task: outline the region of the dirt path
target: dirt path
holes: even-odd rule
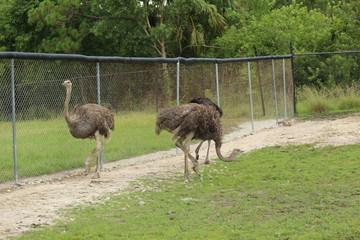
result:
[[[43,225],[51,224],[58,216],[59,210],[65,208],[70,208],[78,204],[93,204],[122,190],[126,190],[131,182],[140,178],[165,175],[171,173],[182,174],[183,168],[183,154],[178,154],[173,150],[165,151],[133,158],[105,165],[100,180],[92,180],[91,177],[77,176],[80,170],[54,175],[59,180],[45,181],[38,178],[28,179],[26,183],[20,187],[0,188],[0,239],[5,239],[10,236],[17,236],[29,229]],[[249,135],[251,124],[244,124],[240,130],[225,136],[222,152],[227,154],[234,148],[240,148],[246,152],[267,146],[312,143],[320,145],[340,145],[356,143],[360,141],[360,117],[354,116],[341,119],[314,121],[297,121],[290,126],[277,126],[272,122],[266,121],[259,123],[255,123],[255,129],[264,129]],[[203,144],[200,157],[203,161],[207,144]],[[213,149],[210,153],[212,158],[217,158]]]

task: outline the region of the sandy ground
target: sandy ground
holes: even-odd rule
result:
[[[75,170],[44,177],[21,180],[21,186],[11,186],[10,183],[0,185],[0,239],[5,239],[11,236],[19,236],[24,231],[53,223],[60,215],[59,210],[70,208],[80,204],[96,204],[100,199],[105,200],[114,194],[120,194],[125,191],[131,190],[135,186],[129,184],[141,178],[165,176],[169,174],[177,174],[182,175],[183,169],[183,156],[180,151],[172,150],[164,151],[106,164],[99,180],[91,180],[91,174],[86,177],[81,174],[83,169]],[[268,146],[310,143],[315,143],[319,145],[342,145],[355,143],[360,141],[360,116],[352,116],[343,119],[308,121],[294,121],[291,126],[276,125],[274,120],[255,123],[255,132],[251,133],[251,123],[241,125],[238,130],[225,136],[222,151],[225,155],[229,154],[233,148],[240,148],[246,152]],[[200,157],[202,164],[205,157],[207,144],[203,144]],[[214,149],[214,143],[210,154],[212,159],[217,158]],[[196,148],[192,146],[192,151]]]

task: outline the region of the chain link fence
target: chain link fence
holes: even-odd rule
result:
[[[295,79],[297,86],[311,85],[319,88],[324,87],[330,87],[338,85],[348,85],[354,83],[359,83],[360,77],[360,51],[349,51],[345,52],[334,52],[312,53],[295,54],[294,63],[294,67]]]
[[[241,123],[252,121],[254,131],[256,127],[256,120],[269,119],[276,121],[294,117],[294,89],[291,62],[291,56],[258,57],[254,58],[218,60],[210,59],[171,59],[151,61],[147,59],[136,60],[128,58],[118,58],[75,59],[62,55],[45,55],[24,54],[20,56],[12,57],[0,55],[0,182],[14,181],[18,183],[19,179],[83,167],[86,157],[95,146],[94,141],[74,139],[69,132],[63,114],[65,95],[65,89],[61,84],[68,79],[74,84],[70,105],[70,110],[76,105],[91,103],[98,103],[111,108],[116,112],[116,118],[127,113],[146,113],[155,120],[156,114],[162,108],[185,103],[196,97],[207,97],[218,103],[224,112],[223,122],[228,122],[226,132]],[[115,127],[114,138],[130,141],[138,126],[129,126],[120,122]],[[103,162],[117,161],[124,157],[116,152],[123,146],[111,146],[103,150]],[[132,134],[124,136],[123,131],[124,127],[133,128],[129,130]],[[132,149],[121,149],[125,152]],[[159,138],[154,134],[153,139]]]

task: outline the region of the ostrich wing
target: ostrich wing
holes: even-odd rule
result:
[[[196,105],[194,104],[185,104],[183,105],[182,105],[165,109],[160,112],[157,117],[156,124],[158,130],[157,132],[163,129],[172,132],[180,126],[189,115],[191,115],[191,112],[197,111]]]
[[[190,132],[194,132],[194,138],[197,139],[208,140],[217,138],[219,134],[221,135],[222,133],[220,121],[220,114],[214,109],[208,107],[204,105],[194,103],[190,103],[174,107],[163,110],[158,115],[156,123],[156,132],[159,133],[163,129],[174,133],[174,138],[178,137],[185,138]]]
[[[108,137],[110,129],[114,130],[114,117],[111,110],[96,104],[87,104],[80,107],[76,107],[70,114],[72,121],[68,123],[70,130],[71,134],[75,137],[80,138],[92,138],[97,130],[99,130],[100,134],[106,137]]]

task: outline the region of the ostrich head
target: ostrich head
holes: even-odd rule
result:
[[[72,84],[70,80],[66,80],[61,84],[66,87],[66,97],[64,105],[64,112],[66,121],[69,123],[70,120],[68,106],[70,101],[72,88]]]
[[[61,84],[67,88],[71,87],[72,85],[71,81],[70,80],[66,80]]]
[[[239,149],[233,149],[231,153],[228,157],[224,157],[221,153],[220,149],[222,145],[222,143],[219,139],[215,140],[215,144],[216,152],[220,160],[227,162],[231,162],[232,161],[240,154],[245,152]]]

